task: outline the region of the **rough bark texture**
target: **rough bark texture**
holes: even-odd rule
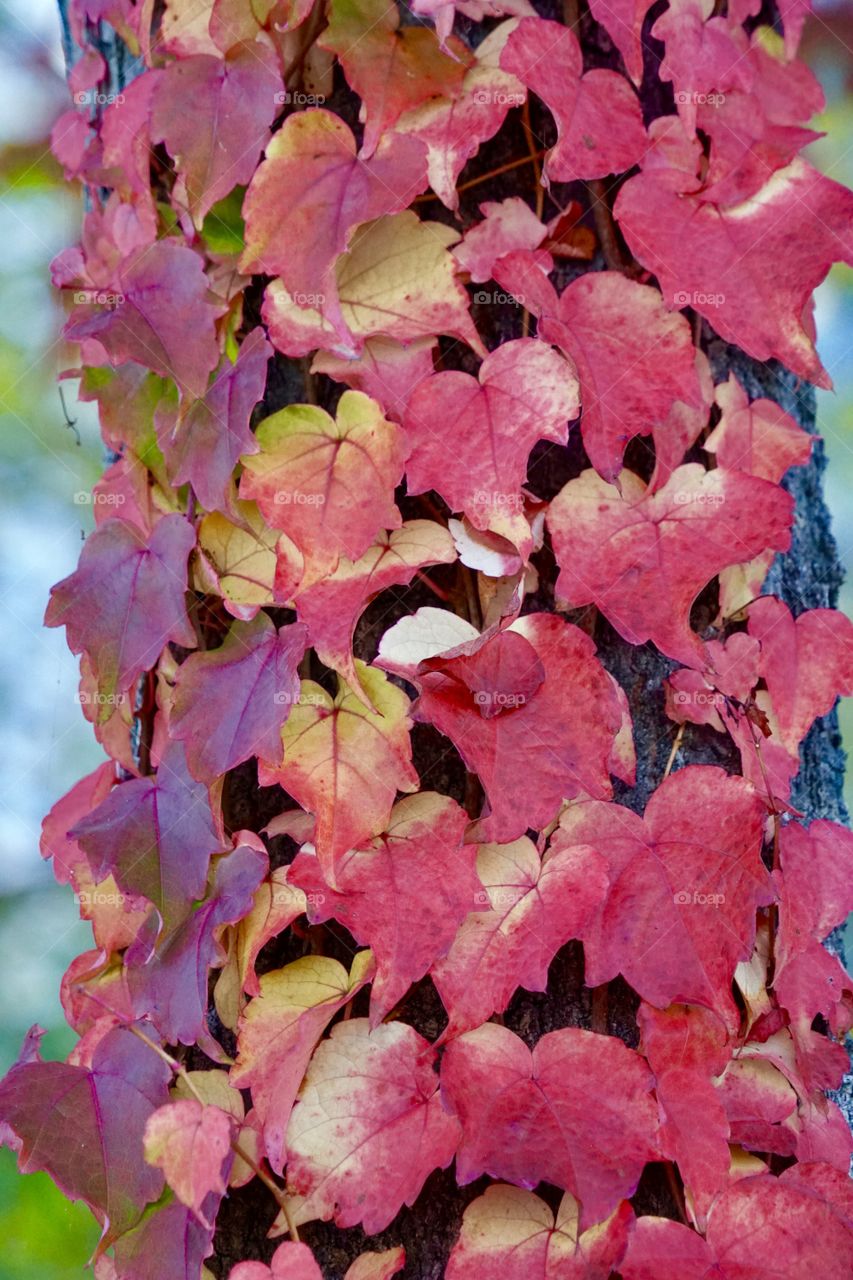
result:
[[[386,1231],[368,1239],[360,1228],[341,1230],[332,1224],[312,1223],[299,1230],[329,1280],[339,1280],[361,1250],[406,1246],[405,1280],[440,1280],[465,1207],[486,1186],[486,1179],[458,1189],[452,1169],[432,1175],[413,1208],[404,1210]],[[593,608],[569,616],[593,635],[602,661],[626,691],[633,719],[638,762],[636,787],[617,784],[617,800],[640,812],[663,776],[677,729],[665,716],[662,680],[676,665],[650,646],[628,646]],[[816,441],[811,465],[791,472],[785,482],[797,502],[792,548],[772,568],[765,590],[779,595],[796,614],[812,607],[835,606],[842,575],[821,483],[826,461],[822,440]],[[621,979],[593,995],[585,986],[581,944],[570,944],[553,961],[547,994],[517,993],[503,1020],[531,1046],[545,1033],[564,1026],[594,1027],[637,1045],[636,996]],[[236,1262],[249,1258],[269,1259],[277,1242],[266,1239],[276,1208],[258,1181],[230,1194],[222,1205],[210,1271],[223,1280]],[[717,382],[733,371],[752,397],[765,396],[777,401],[807,430],[815,434],[815,392],[775,362],[760,364],[722,341],[704,323],[701,337]],[[803,745],[801,768],[791,800],[809,818],[847,819],[842,798],[843,756],[835,711],[816,724]],[[270,366],[265,400],[255,413],[259,419],[289,403],[314,398],[331,409],[343,388],[320,376],[306,394],[306,363],[277,356]],[[277,787],[259,791],[250,766],[229,775],[225,796],[227,825],[257,830],[291,802]],[[415,729],[415,760],[427,785],[465,801],[466,771],[448,742],[426,725]],[[543,447],[534,452],[529,487],[547,499],[588,465],[577,430],[568,448]],[[396,603],[369,608],[357,632],[356,656],[373,658],[378,637],[399,616],[434,600],[418,585],[396,594]],[[738,771],[738,757],[728,737],[688,724],[674,766],[711,762]],[[460,213],[463,228],[474,220],[480,202],[536,193],[532,167],[522,167],[464,193]],[[474,305],[475,320],[488,348],[522,333],[522,312],[510,302]],[[465,181],[526,153],[526,143],[519,119],[479,152],[464,173]],[[429,979],[413,990],[401,1009],[403,1018],[431,1040],[444,1024],[443,1008]],[[633,1201],[638,1211],[678,1216],[662,1166],[649,1166]],[[655,76],[661,47],[649,42],[642,99],[647,122],[672,108],[671,90]],[[584,9],[579,30],[588,67],[619,66],[618,55]],[[302,953],[304,946],[294,938],[272,941],[259,957],[258,972],[275,968]],[[525,612],[553,608],[554,563],[547,550],[539,557],[542,589],[525,603]],[[117,91],[135,71],[119,43],[110,38],[98,44],[111,67]],[[337,71],[336,92],[326,105],[357,128],[357,104]],[[629,447],[626,463],[645,476],[652,472],[653,454],[650,442],[638,438]],[[578,6],[570,0],[535,0],[541,16],[572,19]],[[444,367],[477,368],[472,352],[443,343]],[[532,102],[532,127],[544,146],[554,142],[552,120]],[[696,604],[693,621],[701,630],[716,614],[715,593],[710,589]],[[588,264],[562,264],[555,278],[559,289],[582,271],[604,269],[602,257]],[[272,865],[291,860],[296,847],[283,836],[270,843]],[[562,206],[570,197],[591,204],[583,183],[557,187],[552,193]],[[247,291],[247,327],[259,322],[261,284]],[[431,218],[459,225],[436,199],[422,210]],[[325,950],[345,960],[352,949],[342,937],[337,945],[326,936]],[[853,1122],[853,1080],[837,1099]],[[420,501],[399,496],[404,516],[424,514]],[[212,1013],[211,1028],[229,1051],[234,1041]],[[475,44],[483,29],[462,19],[458,29]],[[457,569],[439,570],[433,576],[452,590]],[[646,32],[664,8],[663,0],[650,11]],[[551,217],[558,207],[546,196],[544,214]],[[205,1065],[204,1056],[193,1050],[191,1065]],[[761,20],[772,20],[772,8],[765,3]]]

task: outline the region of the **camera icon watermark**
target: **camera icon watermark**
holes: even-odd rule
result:
[[[505,106],[509,108],[523,106],[525,101],[525,94],[519,91],[511,92],[504,90],[491,90],[483,88],[475,90],[472,96],[474,104],[483,105],[492,105]]]
[[[106,106],[123,104],[126,100],[124,93],[105,93],[96,89],[87,89],[78,91],[73,94],[73,101],[76,106]]]
[[[75,305],[98,305],[114,307],[125,303],[125,295],[106,291],[92,290],[76,290],[73,294],[73,301]]]
[[[126,498],[124,494],[111,492],[98,493],[90,491],[77,491],[73,496],[74,505],[111,506],[117,507],[125,504]]]
[[[676,292],[673,296],[673,305],[679,308],[690,306],[695,307],[719,307],[725,305],[726,295],[721,293],[709,293],[696,290],[692,291],[681,290]]]
[[[487,290],[477,290],[473,296],[473,303],[481,305],[510,305],[523,308],[525,304],[524,296],[520,294],[516,295],[510,294],[500,290],[491,291]]]
[[[673,901],[675,905],[680,906],[696,905],[718,907],[726,902],[725,894],[717,893],[704,893],[698,890],[691,891],[683,890],[673,894]]]
[[[277,105],[286,105],[301,108],[321,106],[327,101],[325,95],[305,93],[298,91],[285,91],[278,91],[274,96],[274,100]]]
[[[296,490],[278,490],[275,495],[274,500],[277,505],[320,506],[325,504],[326,498],[324,494],[314,493],[307,493]]]
[[[718,107],[724,105],[726,98],[725,94],[717,92],[708,93],[685,91],[677,91],[674,95],[674,100],[677,105],[709,106]]]
[[[522,693],[499,691],[489,691],[479,690],[474,693],[474,701],[477,706],[484,708],[513,709],[522,706],[526,703],[526,696]]]

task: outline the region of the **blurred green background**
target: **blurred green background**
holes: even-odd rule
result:
[[[47,1028],[45,1056],[64,1057],[74,1040],[63,1021],[58,993],[61,976],[72,958],[90,945],[90,930],[79,922],[70,891],[57,887],[38,853],[39,822],[52,803],[104,757],[75,702],[77,668],[62,631],[42,629],[41,620],[50,585],[74,569],[83,533],[92,527],[91,509],[74,498],[90,489],[103,467],[96,419],[90,408],[67,396],[77,432],[67,427],[55,382],[64,354],[57,340],[62,310],[49,284],[48,263],[56,252],[77,239],[81,210],[78,196],[66,187],[46,145],[50,126],[68,105],[54,0],[8,0],[0,9],[0,468],[2,472],[2,566],[0,570],[0,707],[3,723],[0,764],[0,1075],[14,1059],[24,1033],[34,1021]],[[86,1209],[65,1202],[44,1174],[18,1178],[14,1154],[0,1149],[0,1280],[80,1280],[98,1233]],[[853,547],[853,271],[838,267],[819,292],[817,318],[821,355],[836,385],[836,393],[819,393],[819,425],[831,459],[827,487],[841,553],[849,571]],[[853,5],[820,2],[804,41],[804,55],[825,86],[829,107],[819,125],[829,136],[813,148],[812,162],[836,179],[853,187]],[[846,742],[853,745],[853,702],[842,708]],[[853,583],[847,581],[843,604],[853,613]]]

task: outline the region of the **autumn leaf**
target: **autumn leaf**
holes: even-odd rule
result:
[[[538,1196],[520,1188],[499,1184],[489,1186],[484,1194],[470,1204],[464,1214],[461,1233],[452,1250],[446,1272],[447,1280],[488,1280],[498,1273],[506,1280],[607,1280],[624,1254],[633,1217],[630,1207],[625,1201],[606,1221],[580,1232],[578,1228],[578,1204],[570,1194],[564,1195],[556,1215]]]
[[[357,953],[349,974],[339,962],[326,956],[305,956],[280,969],[262,975],[257,996],[249,1003],[240,1020],[238,1035],[238,1057],[230,1078],[237,1088],[251,1088],[254,1107],[262,1120],[265,1150],[273,1168],[280,1173],[285,1156],[284,1143],[288,1121],[307,1067],[319,1039],[332,1017],[348,1002],[372,976],[373,958],[369,950]]]
[[[282,81],[273,50],[256,42],[250,46],[238,45],[224,58],[200,54],[173,61],[164,69],[155,89],[151,118],[151,139],[155,144],[163,142],[173,159],[186,190],[188,208],[198,229],[211,208],[237,185],[249,183],[269,135],[269,127],[277,113],[277,96],[281,97]]]
[[[355,1019],[337,1024],[330,1037],[319,1046],[311,1062],[287,1131],[287,1175],[293,1220],[297,1225],[318,1218],[346,1227],[361,1223],[368,1236],[382,1230],[392,1221],[403,1204],[413,1204],[432,1169],[445,1168],[452,1160],[459,1138],[459,1125],[442,1107],[434,1066],[435,1054],[426,1040],[403,1022],[383,1024],[371,1032],[367,1020]],[[383,1080],[383,1090],[377,1095],[372,1084],[377,1077]]]
[[[428,791],[400,800],[392,811],[386,830],[361,848],[352,849],[337,863],[334,889],[327,886],[315,856],[303,849],[291,866],[290,881],[306,893],[309,920],[320,923],[334,917],[360,942],[370,947],[376,959],[376,975],[372,985],[370,1022],[374,1027],[449,948],[460,923],[481,905],[482,888],[475,870],[476,846],[462,843],[469,816],[454,800]]]
[[[394,488],[403,475],[403,458],[399,427],[383,417],[380,406],[359,391],[346,391],[341,398],[335,419],[317,406],[293,404],[264,420],[256,433],[261,452],[243,457],[244,470],[240,486],[241,496],[256,500],[264,517],[274,527],[283,531],[301,552],[306,568],[307,585],[334,570],[342,553],[355,561],[368,549],[380,528],[400,528],[401,519],[394,502]]]
[[[280,769],[262,768],[262,780],[277,781],[299,804],[317,817],[316,844],[324,874],[333,885],[339,859],[348,851],[385,828],[397,791],[417,791],[419,779],[412,765],[407,696],[380,672],[357,662],[357,675],[370,703],[370,709],[339,677],[337,697],[333,697],[313,681],[302,681],[300,701],[292,710],[283,730],[284,762]]]
[[[570,608],[595,603],[625,640],[637,645],[651,639],[663,653],[693,667],[704,668],[707,659],[703,642],[690,626],[690,608],[699,592],[724,567],[746,561],[769,545],[782,551],[789,546],[792,500],[782,488],[743,473],[719,469],[709,473],[696,463],[677,468],[664,486],[652,494],[632,472],[621,472],[618,489],[588,470],[569,482],[551,504],[546,517],[560,569],[556,593]]]
[[[153,667],[162,648],[171,640],[188,648],[196,647],[196,637],[186,613],[187,559],[196,539],[191,524],[178,514],[159,519],[148,539],[134,527],[116,518],[103,523],[86,541],[77,570],[52,588],[44,622],[47,627],[66,625],[70,650],[88,655],[97,678],[100,722],[110,718],[119,696],[129,689],[142,672]]]
[[[523,516],[521,486],[525,482],[529,452],[539,439],[565,445],[569,422],[579,413],[578,386],[573,369],[555,350],[533,338],[506,342],[482,362],[478,380],[463,372],[438,372],[419,384],[409,401],[403,422],[409,447],[406,468],[409,492],[418,493],[434,488],[454,511],[463,511],[478,529],[492,529],[528,551],[531,543],[529,528]]]
[[[194,777],[208,784],[254,754],[274,764],[281,762],[281,729],[300,693],[297,668],[307,646],[307,631],[298,623],[277,629],[266,614],[260,613],[253,622],[234,622],[220,647],[195,654],[179,668],[170,718],[170,736],[184,741],[188,765]],[[201,719],[208,722],[208,731],[200,736],[196,731]]]
[[[558,848],[541,856],[530,839],[525,836],[509,844],[485,844],[478,847],[476,870],[484,890],[478,895],[485,910],[472,910],[458,930],[448,954],[433,965],[430,973],[450,1019],[444,1034],[447,1038],[478,1026],[495,1013],[503,1013],[518,986],[533,991],[546,990],[549,965],[561,946],[583,931],[583,925],[607,893],[607,863],[591,849]]]
[[[211,1226],[204,1218],[203,1205],[210,1191],[225,1194],[228,1169],[232,1159],[233,1122],[227,1113],[216,1106],[204,1105],[194,1099],[168,1103],[156,1111],[147,1119],[144,1136],[145,1159],[151,1165],[162,1170],[167,1181],[179,1199],[197,1215],[204,1226]]]
[[[653,1080],[642,1058],[616,1039],[571,1027],[543,1035],[532,1052],[507,1028],[489,1023],[452,1041],[445,1050],[441,1071],[442,1095],[449,1109],[460,1120],[462,1136],[457,1155],[457,1178],[463,1186],[485,1173],[530,1189],[543,1180],[569,1191],[581,1203],[580,1226],[582,1232],[609,1215],[623,1197],[632,1195],[646,1162],[657,1157],[657,1115],[651,1092]],[[606,1094],[597,1086],[603,1075],[608,1080]]]

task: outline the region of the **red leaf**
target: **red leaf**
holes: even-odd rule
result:
[[[447,53],[442,50],[433,31],[421,26],[400,27],[400,17],[395,7],[386,7],[384,0],[349,0],[334,7],[331,22],[320,38],[321,46],[336,54],[350,86],[361,98],[365,127],[363,149],[365,157],[373,156],[379,142],[403,112],[433,97],[456,96],[472,56],[464,44],[453,38]]]
[[[357,1019],[337,1024],[330,1037],[316,1050],[287,1132],[288,1192],[292,1195],[291,1210],[296,1225],[315,1219],[333,1220],[341,1228],[361,1223],[368,1236],[382,1230],[394,1219],[402,1206],[413,1204],[431,1171],[449,1165],[459,1140],[459,1123],[442,1108],[434,1066],[436,1054],[427,1041],[402,1022],[381,1025],[371,1032],[367,1020]],[[380,1092],[374,1085],[378,1078],[384,1083]]]
[[[204,1105],[194,1099],[170,1102],[156,1111],[146,1121],[144,1137],[145,1160],[151,1165],[162,1170],[167,1181],[183,1204],[190,1208],[206,1228],[213,1225],[205,1219],[203,1205],[209,1193],[225,1194],[227,1187],[226,1180],[233,1156],[231,1145],[234,1126],[231,1117],[217,1106]]]
[[[152,102],[151,137],[153,143],[163,143],[174,160],[186,192],[187,204],[196,226],[200,228],[208,211],[235,187],[249,182],[269,135],[268,129],[280,108],[282,83],[274,50],[256,42],[234,48],[224,59],[204,54],[182,58],[169,63],[159,79]]]
[[[122,520],[107,520],[86,540],[77,570],[52,588],[44,622],[47,627],[66,625],[69,648],[75,653],[87,653],[98,681],[99,721],[109,719],[121,694],[131,687],[142,672],[155,666],[162,649],[170,640],[187,648],[196,647],[196,635],[186,613],[187,559],[196,539],[192,526],[183,517],[173,513],[158,520],[149,538]]]
[[[332,271],[336,258],[348,250],[352,230],[359,224],[403,210],[427,185],[424,145],[394,134],[383,139],[376,154],[367,159],[357,156],[355,138],[345,122],[329,111],[312,109],[289,116],[268,147],[264,162],[258,167],[247,192],[244,207],[246,246],[240,262],[243,272],[279,276],[301,306],[334,289]]]
[[[582,1231],[609,1215],[621,1199],[633,1193],[646,1162],[658,1157],[656,1107],[651,1095],[652,1078],[642,1058],[617,1039],[570,1027],[543,1035],[532,1052],[507,1028],[489,1023],[454,1040],[445,1051],[441,1073],[442,1097],[461,1122],[462,1137],[457,1155],[457,1179],[463,1186],[485,1173],[531,1189],[542,1179],[571,1192],[581,1203],[580,1227]],[[606,1093],[599,1087],[603,1077],[608,1081]]]
[[[485,889],[477,896],[486,910],[472,911],[458,930],[448,954],[434,964],[430,973],[449,1016],[446,1038],[474,1028],[505,1009],[518,986],[533,991],[546,990],[549,965],[560,947],[581,933],[588,918],[607,893],[607,862],[590,849],[565,848],[548,851],[543,858],[526,835],[508,845],[479,845],[476,872]]]
[[[174,381],[195,399],[205,396],[209,374],[217,364],[219,353],[213,325],[220,311],[208,299],[208,283],[200,255],[171,239],[163,239],[129,256],[117,267],[114,287],[110,292],[119,300],[114,309],[100,309],[90,316],[91,303],[77,309],[64,333],[74,341],[96,337],[116,364],[131,359]]]
[[[554,817],[562,801],[580,793],[610,796],[609,765],[614,739],[622,724],[622,710],[610,679],[595,656],[595,646],[586,634],[550,614],[532,614],[518,620],[505,632],[472,642],[466,656],[447,655],[424,662],[417,677],[423,691],[413,711],[416,719],[431,722],[454,743],[469,769],[479,775],[489,801],[489,815],[478,827],[480,839],[513,840],[530,827],[541,829]],[[573,716],[565,716],[566,698],[572,702]],[[526,768],[520,773],[517,762],[524,759]]]
[[[595,21],[603,26],[622,55],[627,70],[634,83],[639,85],[643,77],[643,53],[642,30],[645,17],[654,0],[589,0],[590,11]]]
[[[277,630],[266,614],[260,613],[251,623],[234,622],[220,647],[191,655],[178,669],[169,724],[171,737],[184,741],[189,768],[194,777],[208,784],[254,754],[274,764],[282,762],[281,729],[299,695],[298,667],[307,646],[306,628],[297,622]]]
[[[409,493],[436,489],[454,511],[464,511],[477,529],[491,529],[529,550],[531,538],[523,512],[522,485],[525,481],[528,457],[533,445],[542,438],[564,445],[568,435],[567,421],[579,415],[577,383],[572,369],[558,353],[534,338],[506,342],[483,361],[477,381],[467,373],[450,371],[434,374],[419,384],[408,402],[404,422],[409,451],[406,467]]]
[[[652,494],[633,473],[625,471],[620,476],[621,492],[589,470],[569,482],[552,502],[546,518],[561,571],[555,591],[571,608],[595,603],[623,638],[635,645],[651,639],[662,652],[692,667],[705,667],[707,659],[704,642],[690,629],[690,608],[701,589],[727,565],[746,562],[769,546],[783,551],[789,546],[793,501],[782,488],[740,472],[706,471],[696,463],[678,467],[664,486]]]
[[[232,474],[240,456],[257,452],[259,447],[249,427],[252,409],[263,397],[271,348],[259,326],[250,332],[241,344],[235,364],[225,359],[203,399],[190,402],[172,421],[163,416],[157,440],[164,453],[174,486],[191,483],[196,500],[207,510],[234,513]]]
[[[755,932],[755,909],[773,900],[772,886],[761,859],[765,806],[749,784],[710,766],[688,766],[669,776],[648,801],[644,819],[620,806],[587,801],[570,807],[561,819],[561,841],[590,845],[608,859],[611,887],[601,913],[584,934],[587,985],[598,986],[621,973],[644,999],[662,1008],[674,1002],[697,1004],[717,1012],[732,1030],[738,1026],[730,989],[737,962],[750,958]]]
[[[707,438],[703,447],[715,455],[718,466],[742,471],[778,483],[790,467],[805,465],[811,456],[812,438],[774,401],[762,398],[751,402],[733,373],[726,382],[718,384],[715,394],[716,403],[722,411],[720,421]]]
[[[75,826],[70,833],[87,853],[94,873],[101,878],[111,870],[121,888],[144,896],[157,907],[166,930],[185,918],[193,901],[203,897],[210,857],[223,848],[223,838],[210,807],[207,788],[190,777],[182,744],[172,743],[163,755],[156,776],[132,779],[113,789],[95,810]]]
[[[108,1031],[96,1049],[90,1067],[32,1060],[13,1066],[0,1084],[0,1118],[18,1141],[20,1172],[46,1170],[69,1199],[83,1199],[101,1220],[108,1242],[132,1226],[148,1201],[157,1200],[163,1186],[162,1174],[145,1164],[142,1153],[143,1130],[150,1115],[167,1101],[171,1071],[150,1048],[124,1028]]]
[[[345,926],[358,942],[370,946],[376,958],[377,972],[372,986],[370,1021],[374,1028],[451,945],[458,926],[477,905],[482,887],[475,871],[476,845],[462,844],[469,817],[451,798],[423,791],[396,804],[386,830],[363,847],[348,852],[336,866],[336,890],[327,886],[314,855],[303,850],[293,862],[289,881],[306,892],[311,923],[335,919]]]
[[[795,373],[826,388],[831,385],[802,321],[810,296],[835,260],[853,263],[853,238],[850,233],[853,199],[851,193],[798,160],[776,173],[754,197],[731,210],[699,202],[695,196],[677,194],[649,172],[631,178],[620,191],[613,209],[634,256],[658,277],[665,300],[670,307],[693,306],[726,341],[732,342],[760,361],[776,357]]]
[[[307,626],[311,642],[322,662],[341,674],[356,694],[361,689],[352,652],[353,636],[359,618],[371,599],[391,586],[411,583],[420,569],[428,565],[453,562],[457,557],[452,538],[445,528],[433,521],[411,520],[389,533],[382,533],[374,544],[355,562],[341,557],[335,572],[296,594],[295,605],[299,619]]]
[[[582,75],[583,64],[581,47],[574,33],[559,23],[536,17],[522,19],[509,37],[500,64],[503,69],[512,73],[548,105],[557,125],[558,141],[545,158],[545,173],[549,179],[560,182],[599,178],[629,169],[639,160],[647,145],[638,98],[626,80],[614,71],[594,70]]]

